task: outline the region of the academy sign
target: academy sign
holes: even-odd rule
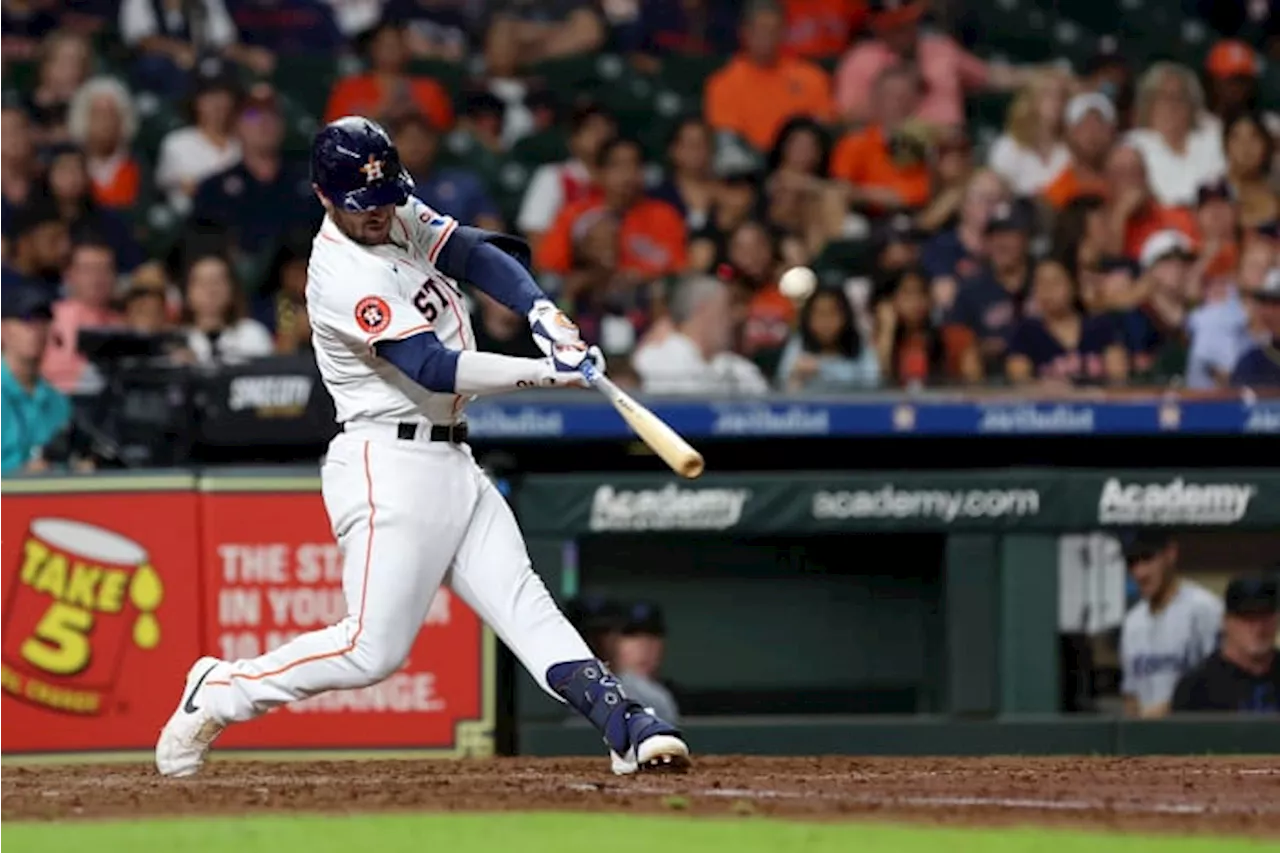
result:
[[[1251,502],[1258,492],[1257,486],[1240,483],[1188,483],[1181,476],[1166,483],[1128,483],[1113,477],[1104,483],[1098,502],[1098,519],[1101,524],[1166,525],[1229,525],[1238,523],[1246,516]]]

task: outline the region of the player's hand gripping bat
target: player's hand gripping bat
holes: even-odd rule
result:
[[[704,458],[669,426],[645,407],[636,401],[598,370],[590,360],[584,360],[579,369],[590,384],[604,395],[640,438],[678,474],[689,479],[697,478],[704,470]]]

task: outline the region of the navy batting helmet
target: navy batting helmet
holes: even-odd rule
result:
[[[318,132],[313,142],[311,156],[311,179],[322,194],[341,210],[358,212],[388,205],[400,205],[406,202],[414,186],[413,180],[403,168],[397,150],[386,130],[377,123],[364,117],[349,116],[331,122]]]

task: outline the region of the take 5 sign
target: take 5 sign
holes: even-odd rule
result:
[[[198,483],[190,476],[6,481],[0,547],[4,601],[0,669],[5,753],[150,749],[178,699],[188,667],[203,653],[228,658],[252,656],[279,646],[297,634],[337,622],[345,615],[341,556],[333,542],[314,478],[274,481],[227,479]],[[434,600],[405,666],[378,686],[317,696],[229,729],[218,742],[220,748],[407,748],[447,755],[491,753],[494,708],[493,637],[471,610],[445,589]]]

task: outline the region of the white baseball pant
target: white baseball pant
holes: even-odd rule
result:
[[[524,542],[508,504],[474,461],[468,447],[439,442],[397,440],[395,425],[372,424],[347,430],[334,439],[322,468],[322,495],[344,560],[343,583],[348,615],[338,624],[300,636],[261,657],[231,662],[229,676],[218,670],[205,684],[208,707],[215,718],[225,723],[248,720],[276,706],[331,690],[373,685],[395,672],[406,659],[440,584],[448,584],[499,636],[546,692],[562,701],[547,685],[546,672],[553,664],[594,658],[583,640],[563,615],[532,568]]]

